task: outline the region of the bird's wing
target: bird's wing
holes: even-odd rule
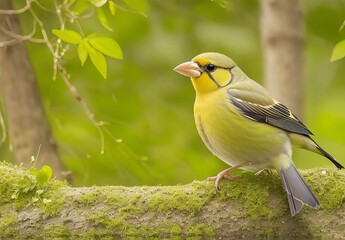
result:
[[[284,130],[290,132],[305,135],[312,135],[311,131],[307,129],[305,125],[295,117],[287,107],[270,97],[261,85],[254,88],[246,88],[238,89],[234,88],[228,89],[228,95],[230,103],[244,116],[255,121],[265,123],[270,125]]]

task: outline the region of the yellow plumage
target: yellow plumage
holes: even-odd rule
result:
[[[223,178],[234,179],[226,172],[236,168],[240,168],[257,172],[267,169],[274,168],[280,173],[287,194],[292,215],[298,213],[305,203],[314,208],[319,208],[319,202],[297,171],[292,161],[292,145],[306,149],[328,157],[339,169],[344,167],[314,142],[310,137],[311,132],[283,105],[271,97],[267,90],[253,80],[249,79],[231,59],[224,55],[217,53],[204,53],[194,57],[192,61],[181,64],[175,68],[176,71],[191,78],[196,94],[194,109],[195,122],[200,136],[207,147],[214,155],[233,167],[223,171],[214,178],[217,190],[219,181]]]
[[[288,138],[286,133],[279,129],[275,128],[253,121],[249,121],[243,116],[232,106],[228,103],[226,94],[223,90],[219,92],[213,92],[207,95],[197,97],[194,106],[194,115],[197,128],[199,134],[210,151],[216,156],[228,164],[234,166],[246,162],[252,162],[252,164],[242,168],[254,171],[258,171],[264,168],[272,167],[273,162],[267,160],[281,152],[280,147],[274,148],[280,142],[287,142]],[[244,144],[245,143],[250,143],[250,145]]]

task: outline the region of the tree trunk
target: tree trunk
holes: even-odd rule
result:
[[[303,19],[303,14],[300,5],[299,0],[261,0],[261,24],[262,42],[265,62],[264,73],[265,85],[277,100],[281,102],[291,109],[294,114],[299,118],[303,118],[303,88],[302,73],[303,65],[302,52],[304,32]]]
[[[241,179],[234,181],[221,181],[221,189],[219,193],[214,190],[214,183],[197,181],[190,184],[177,186],[131,187],[113,186],[72,188],[59,181],[50,181],[47,186],[42,186],[36,182],[35,173],[24,171],[22,168],[0,163],[0,239],[146,239],[184,239],[188,238],[199,239],[337,239],[344,239],[345,201],[345,172],[333,169],[314,169],[301,172],[321,202],[321,209],[310,209],[306,205],[297,216],[291,218],[286,195],[277,173],[256,176],[252,173],[243,173]]]
[[[21,40],[13,44],[0,47],[0,80],[1,92],[4,103],[4,109],[7,121],[10,142],[15,158],[17,164],[22,164],[26,167],[31,167],[33,163],[31,163],[31,157],[36,155],[40,147],[39,157],[36,163],[36,168],[48,163],[55,171],[57,178],[64,178],[63,166],[58,156],[57,150],[46,119],[44,109],[42,105],[35,77],[27,52],[25,45]],[[19,22],[16,15],[0,15],[0,27],[19,35],[21,34]],[[0,0],[0,9],[12,9],[12,0]],[[0,42],[7,41],[11,39],[6,33],[0,30]]]

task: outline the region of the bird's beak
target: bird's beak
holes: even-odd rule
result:
[[[175,71],[185,76],[195,78],[200,76],[202,71],[198,64],[194,62],[190,61],[181,64],[174,68],[174,72]]]

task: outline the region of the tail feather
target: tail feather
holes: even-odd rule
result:
[[[291,215],[294,216],[301,210],[304,204],[305,204],[313,208],[318,208],[320,205],[318,200],[298,172],[295,166],[292,164],[287,168],[281,169],[280,173],[283,184],[288,197],[289,206],[290,206]]]

